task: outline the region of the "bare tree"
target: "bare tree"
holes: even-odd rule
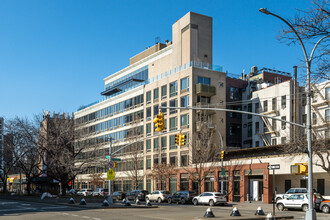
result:
[[[94,169],[93,172],[92,170],[89,176],[91,180],[91,184],[94,186],[95,190],[99,184],[100,185],[103,184],[104,180],[103,176],[102,178],[103,174],[104,173],[97,172],[96,173]]]
[[[196,116],[197,125],[196,132],[190,139],[191,150],[192,154],[192,158],[190,158],[190,162],[191,166],[184,168],[189,174],[189,179],[193,181],[198,181],[198,193],[202,192],[201,191],[201,184],[206,178],[209,174],[214,172],[217,159],[219,159],[218,152],[219,154],[219,147],[214,144],[214,129],[212,129],[210,125],[212,124],[211,117],[210,115],[206,114],[206,112],[202,112]]]
[[[140,125],[140,119],[141,118],[136,115],[134,118],[134,120],[127,136],[127,139],[130,145],[130,146],[126,147],[124,151],[126,154],[125,160],[126,164],[126,172],[125,170],[126,175],[130,177],[134,183],[133,189],[137,189],[138,187],[138,183],[142,180],[143,180],[144,175],[143,174],[143,142],[139,142],[138,140],[142,137],[143,133]]]
[[[298,13],[294,18],[289,20],[291,24],[297,31],[303,41],[314,44],[321,38],[325,36],[329,35],[330,29],[330,15],[329,0],[313,0],[312,3],[313,3],[312,7],[305,11],[297,9]],[[322,79],[330,79],[329,73],[330,69],[329,58],[330,52],[329,47],[329,43],[330,39],[328,38],[320,42],[322,43],[318,46],[318,50],[313,59],[313,63],[316,65],[313,65],[312,75],[315,81]],[[298,39],[293,32],[289,27],[284,27],[281,32],[281,35],[277,37],[282,41],[283,41],[289,44],[294,44],[298,43]]]
[[[88,169],[86,165],[90,161],[94,161],[95,157],[95,148],[98,142],[84,139],[86,131],[82,129],[77,129],[73,119],[74,118],[64,114],[60,115],[55,114],[51,118],[49,114],[45,114],[41,123],[40,122],[39,140],[40,151],[42,155],[43,163],[47,168],[43,171],[47,176],[61,182],[62,195],[65,195],[69,182],[74,180],[77,175],[82,173]]]

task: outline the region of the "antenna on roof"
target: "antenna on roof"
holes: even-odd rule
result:
[[[155,37],[155,44],[161,43],[160,42],[160,37]]]

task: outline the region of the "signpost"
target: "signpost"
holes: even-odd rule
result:
[[[275,171],[276,169],[280,169],[280,164],[274,164],[270,165],[270,163],[267,167],[268,170],[273,170],[273,188],[272,186],[273,190],[272,202],[273,204],[273,214],[275,217],[275,196],[276,192],[275,187]]]

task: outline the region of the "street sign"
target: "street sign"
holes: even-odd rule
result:
[[[111,158],[112,161],[121,161],[121,158]],[[109,154],[107,157],[106,155],[106,159],[109,159],[110,158]]]
[[[308,179],[308,176],[302,176],[303,181],[304,180]]]
[[[225,168],[221,168],[221,175],[224,176],[225,176]]]
[[[268,165],[267,168],[269,170],[273,170],[280,169],[280,164],[271,164],[273,165]]]
[[[115,172],[111,169],[109,169],[107,173],[107,180],[114,180],[115,178]]]
[[[121,161],[121,158],[111,158],[112,161]]]
[[[109,161],[108,164],[109,169],[115,168],[114,167],[114,162],[113,161]]]

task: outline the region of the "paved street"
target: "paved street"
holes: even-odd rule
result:
[[[90,209],[71,207],[64,205],[54,205],[38,203],[14,201],[12,200],[0,200],[0,219],[35,220],[47,219],[47,220],[70,219],[88,219],[92,220],[109,219],[178,219],[182,220],[187,219],[202,219],[203,216],[208,206],[179,205],[173,204],[170,205],[166,204],[161,204],[159,208],[151,209],[132,209],[128,208],[114,209]],[[265,212],[266,213],[271,212],[273,206],[256,203],[243,203],[237,205],[242,216],[243,217],[254,217],[255,211],[260,204]],[[230,213],[233,207],[231,206],[217,206],[212,208],[216,219],[235,219],[235,217],[229,217]],[[280,215],[294,216],[295,219],[304,219],[304,212],[300,211],[286,211],[277,213]],[[317,212],[318,220],[325,220],[330,218],[330,214],[326,214]]]

